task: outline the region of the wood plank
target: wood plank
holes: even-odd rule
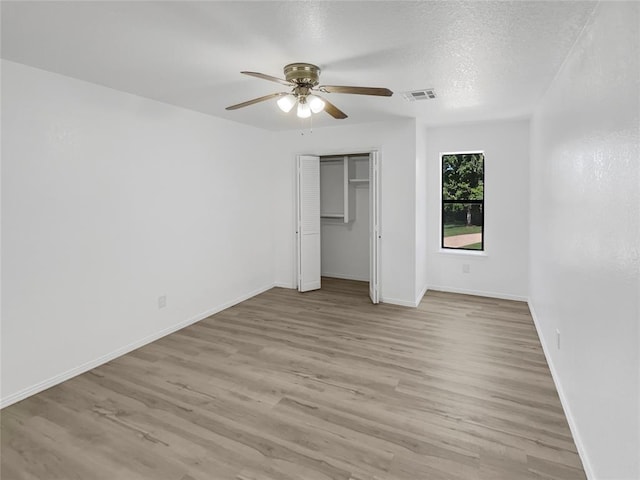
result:
[[[367,282],[322,278],[322,289],[302,294],[278,287],[3,410],[0,420],[2,457],[0,476],[18,480],[92,478],[162,479],[296,480],[506,479],[581,479],[585,476],[526,303],[429,291],[417,309],[369,303]]]

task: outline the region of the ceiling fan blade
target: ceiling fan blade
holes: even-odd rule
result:
[[[337,119],[344,119],[348,117],[344,112],[339,109],[325,98],[321,97],[320,96],[325,103],[324,111],[333,117]]]
[[[361,95],[388,96],[392,96],[393,92],[386,88],[368,87],[346,86],[319,86],[318,90],[330,93],[360,94]]]
[[[286,92],[277,93],[271,94],[246,101],[241,103],[226,107],[226,110],[233,110],[241,108],[255,104],[264,101],[274,98],[290,94]]]
[[[290,86],[294,86],[294,84],[283,79],[264,74],[257,72],[243,71],[239,73],[271,81],[282,84],[283,85]]]

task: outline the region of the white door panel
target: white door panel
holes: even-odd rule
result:
[[[369,276],[370,274],[369,285],[369,292],[371,300],[374,304],[379,303],[379,244],[380,240],[379,221],[380,202],[379,193],[379,160],[377,150],[370,153],[369,168],[369,208],[370,214],[369,229],[370,247],[369,251],[370,263]]]
[[[320,231],[320,179],[319,156],[298,156],[297,197],[298,209],[298,291],[303,292],[321,288],[321,254]]]

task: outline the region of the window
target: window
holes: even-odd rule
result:
[[[484,152],[472,152],[470,153],[448,153],[442,154],[442,212],[441,248],[450,249],[484,251]]]

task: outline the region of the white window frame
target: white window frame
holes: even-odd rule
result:
[[[484,177],[486,180],[486,155],[484,149],[475,149],[477,150],[457,151],[451,151],[439,152],[438,163],[439,167],[438,182],[439,209],[438,220],[439,228],[437,229],[438,233],[437,243],[438,247],[438,253],[446,255],[457,255],[477,257],[487,257],[488,253],[485,240],[486,238],[487,214],[486,207],[483,212],[483,245],[484,249],[479,251],[448,248],[442,248],[443,229],[442,206],[443,183],[442,172],[442,160],[444,155],[476,154],[480,152],[483,156],[483,163]],[[486,190],[483,193],[484,202],[486,206]]]

